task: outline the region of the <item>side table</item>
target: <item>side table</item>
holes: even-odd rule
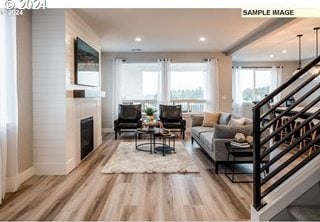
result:
[[[164,157],[166,153],[171,153],[173,150],[173,153],[176,153],[175,146],[175,134],[162,134],[160,135],[162,139],[162,144],[160,144],[160,146],[155,147],[155,154],[157,150],[160,153],[161,151]]]
[[[241,162],[239,161],[237,162],[236,158],[241,157],[249,157],[253,158],[253,152],[252,146],[249,148],[242,148],[231,145],[230,142],[226,142],[225,145],[225,146],[228,151],[227,161],[228,163],[225,167],[225,174],[231,182],[236,183],[251,183],[254,181],[250,180],[235,180],[235,174],[243,174],[252,175],[252,173],[240,172],[235,173],[235,166],[236,164],[247,163],[253,163],[253,159],[251,161]],[[231,169],[230,170],[229,165],[231,165]]]

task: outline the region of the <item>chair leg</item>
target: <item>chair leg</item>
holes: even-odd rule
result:
[[[115,131],[115,140],[117,140],[117,131]]]
[[[219,165],[216,161],[215,163],[215,174],[218,174],[219,170]]]
[[[295,135],[294,133],[291,137],[290,145],[294,142],[295,136]],[[291,131],[294,131],[292,130],[298,126],[297,122],[295,122],[294,125],[293,129],[291,125],[290,124]]]
[[[183,141],[185,138],[185,131],[183,129],[182,133]]]
[[[191,136],[191,144],[193,144],[194,140],[193,136],[192,138]]]
[[[308,153],[309,157],[312,153],[312,152],[316,151],[316,146],[319,146],[315,144],[311,147],[310,148]],[[317,130],[315,130],[311,135],[311,141],[315,140],[317,132]]]

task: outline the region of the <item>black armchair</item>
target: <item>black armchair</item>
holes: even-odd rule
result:
[[[121,131],[133,131],[142,126],[141,113],[141,104],[133,105],[126,105],[120,104],[119,106],[119,110],[118,119],[114,121],[115,140],[116,138],[117,140],[117,134],[121,135]]]
[[[164,128],[173,129],[180,129],[180,132],[184,140],[185,136],[186,122],[182,117],[182,110],[181,105],[160,105],[160,119],[164,127]]]

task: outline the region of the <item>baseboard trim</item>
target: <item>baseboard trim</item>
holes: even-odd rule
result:
[[[76,166],[75,158],[73,158],[69,159],[66,163],[66,172],[67,174],[73,170]]]
[[[15,192],[18,188],[19,184],[18,183],[18,175],[16,176],[10,176],[6,177],[5,193],[11,192]]]
[[[24,182],[34,175],[34,168],[33,166],[31,167],[20,173],[19,172],[18,179],[18,183],[20,184]]]
[[[97,139],[97,144],[95,148],[96,148],[102,144],[102,136],[99,136]]]
[[[115,131],[111,128],[102,128],[102,133],[112,133]]]
[[[66,170],[66,163],[45,163],[47,164],[41,163],[34,163],[34,169],[35,175],[67,175]]]

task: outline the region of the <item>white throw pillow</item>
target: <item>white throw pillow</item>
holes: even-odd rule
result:
[[[234,126],[239,126],[244,125],[245,121],[245,118],[241,118],[239,119],[230,119],[229,124],[227,125]]]

